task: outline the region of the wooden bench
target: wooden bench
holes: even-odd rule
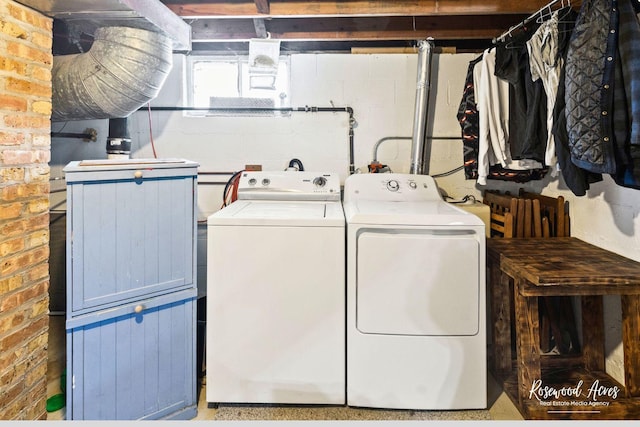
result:
[[[538,238],[524,239],[487,239],[487,254],[490,286],[494,291],[490,325],[494,337],[491,368],[495,377],[502,382],[505,391],[526,419],[640,419],[640,263],[571,237],[561,237],[553,239]],[[541,355],[539,349],[539,323],[538,300],[542,296],[580,296],[582,309],[582,353],[567,355]],[[622,307],[622,342],[624,354],[624,386],[605,372],[603,295],[620,295]],[[515,328],[516,359],[512,360],[511,327]],[[513,299],[515,318],[511,319],[509,283],[513,283]],[[575,396],[571,394],[573,390],[581,392]]]

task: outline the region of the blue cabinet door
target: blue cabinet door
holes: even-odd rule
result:
[[[167,303],[171,295],[137,303],[71,321],[67,323],[68,373],[68,419],[97,420],[174,419],[190,419],[196,415],[195,333],[195,290],[194,297]],[[140,313],[136,313],[136,308],[144,307]],[[84,322],[90,322],[79,326],[72,325]],[[91,322],[93,316],[99,321]]]
[[[65,168],[67,188],[67,418],[75,420],[189,419],[196,415],[195,337],[196,333],[196,198],[197,164],[186,160],[72,161]]]
[[[128,179],[76,182],[68,184],[69,224],[70,235],[68,259],[71,280],[68,307],[75,315],[109,306],[113,306],[127,300],[194,286],[195,282],[194,273],[195,218],[194,207],[195,178],[191,176],[170,178]]]

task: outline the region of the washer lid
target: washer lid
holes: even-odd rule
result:
[[[417,202],[386,202],[366,200],[354,200],[344,204],[345,215],[347,223],[354,224],[404,225],[441,226],[484,226],[483,222],[479,217],[443,201],[438,200]]]
[[[252,225],[275,226],[324,226],[329,227],[344,226],[345,222],[341,202],[318,202],[308,201],[304,202],[286,201],[269,201],[241,200],[233,203],[208,217],[208,225]]]

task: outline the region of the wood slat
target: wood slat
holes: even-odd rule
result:
[[[533,221],[534,233],[534,237],[543,237],[542,230],[541,214],[540,205],[540,201],[536,199],[532,200]]]

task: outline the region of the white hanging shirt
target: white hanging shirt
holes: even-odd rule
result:
[[[483,59],[474,68],[474,87],[479,120],[478,178],[476,182],[480,185],[486,185],[486,181],[489,174],[489,167],[499,163],[503,168],[515,170],[523,170],[540,168],[544,167],[540,162],[530,159],[512,160],[508,143],[509,139],[509,82],[495,76],[495,60],[496,56],[495,49],[486,49],[483,54]]]
[[[530,39],[526,43],[528,51],[532,80],[535,81],[541,79],[547,98],[547,141],[545,153],[545,164],[550,167],[551,175],[555,177],[558,173],[559,168],[557,160],[555,142],[552,130],[553,126],[553,112],[557,95],[560,74],[564,65],[563,57],[558,57],[558,11],[555,11],[549,20],[543,22]]]

